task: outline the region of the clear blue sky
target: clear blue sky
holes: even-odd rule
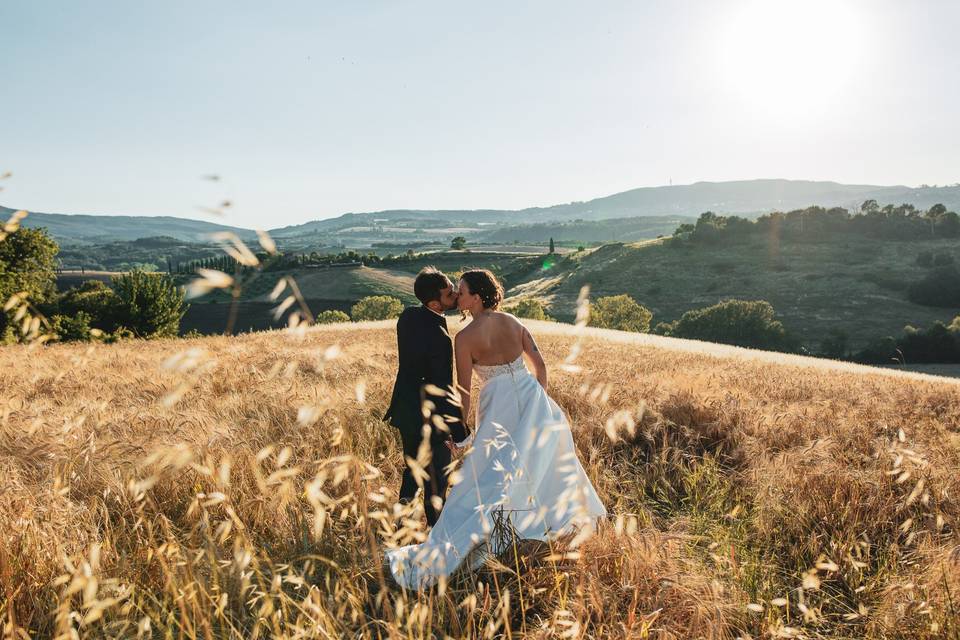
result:
[[[237,204],[222,222],[269,228],[354,211],[394,208],[515,208],[588,199],[639,186],[771,177],[881,184],[956,183],[960,179],[960,3],[955,0],[903,2],[895,0],[733,0],[638,2],[318,2],[0,0],[5,55],[0,56],[0,172],[13,171],[0,194],[0,204],[48,212],[172,215],[212,220],[197,209],[229,198]],[[200,179],[211,173],[224,176],[219,183]]]

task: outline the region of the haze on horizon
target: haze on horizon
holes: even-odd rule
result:
[[[249,227],[275,227],[357,211],[405,208],[520,208],[589,199],[641,186],[762,178],[825,180],[866,184],[940,184],[960,182],[960,40],[960,3],[945,0],[903,3],[892,0],[742,0],[588,4],[563,2],[493,3],[464,7],[440,2],[288,3],[282,12],[255,2],[69,3],[46,0],[7,0],[0,5],[7,53],[0,61],[5,90],[0,113],[0,172],[14,172],[0,193],[0,204],[48,212],[181,216]],[[199,209],[229,199],[235,204],[224,217],[204,216]]]

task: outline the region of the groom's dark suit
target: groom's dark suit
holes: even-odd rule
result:
[[[425,423],[430,424],[431,462],[426,468],[431,478],[424,482],[424,509],[428,523],[432,526],[440,514],[430,502],[433,495],[444,497],[447,486],[447,478],[444,469],[450,462],[450,452],[445,443],[452,436],[458,443],[466,438],[460,407],[453,405],[447,397],[426,396],[423,386],[430,384],[444,390],[451,388],[453,383],[453,345],[447,331],[445,318],[424,306],[405,308],[397,323],[399,366],[390,406],[384,418],[400,430],[405,457],[416,459],[422,438],[422,428]],[[441,416],[453,416],[458,420],[447,423],[450,433],[444,433],[435,426],[429,418],[424,418],[421,408],[426,398],[436,405],[433,414]],[[409,465],[405,465],[400,492],[400,500],[409,501],[415,496],[417,485]]]

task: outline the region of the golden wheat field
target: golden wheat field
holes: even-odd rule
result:
[[[396,359],[391,323],[184,340],[132,341],[109,345],[10,346],[0,349],[0,611],[5,637],[294,638],[511,638],[960,637],[960,387],[937,379],[822,369],[686,351],[586,335],[573,367],[561,367],[578,338],[570,332],[534,327],[550,368],[550,392],[569,414],[582,462],[612,516],[580,548],[528,553],[521,541],[476,574],[460,574],[444,587],[418,594],[391,589],[383,579],[382,549],[423,536],[421,514],[395,506],[402,456],[396,431],[379,420],[391,390]]]

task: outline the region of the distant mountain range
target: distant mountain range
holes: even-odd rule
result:
[[[205,240],[204,235],[219,231],[232,231],[247,239],[256,238],[252,230],[184,218],[165,216],[144,216],[65,214],[31,212],[22,222],[22,226],[32,228],[45,227],[58,242],[68,242],[84,244],[118,240],[134,240],[147,237],[162,236],[173,237],[183,241],[196,242]],[[0,205],[0,221],[6,221],[15,210]]]
[[[496,226],[550,222],[672,215],[696,216],[705,211],[753,216],[774,210],[789,210],[815,205],[853,208],[871,198],[882,204],[912,204],[923,210],[940,202],[952,210],[960,210],[960,185],[928,187],[849,185],[834,182],[771,179],[706,183],[639,188],[587,201],[518,210],[390,210],[362,213],[347,213],[337,217],[269,230],[275,238],[294,238],[374,225],[430,228]],[[151,236],[170,236],[186,241],[198,241],[211,232],[229,230],[248,238],[254,236],[251,230],[184,218],[32,213],[23,223],[29,227],[46,227],[59,241],[88,242],[107,240],[129,240]],[[13,210],[0,206],[0,218],[6,218]]]

